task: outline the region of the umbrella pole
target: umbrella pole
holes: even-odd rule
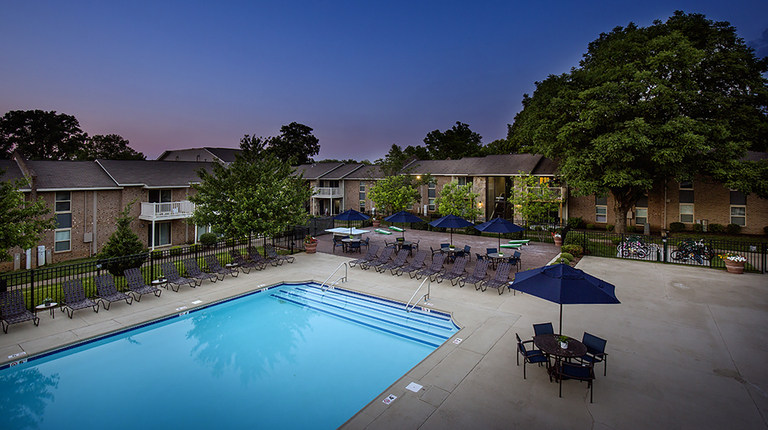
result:
[[[563,306],[564,305],[560,304],[560,315],[559,324],[560,332],[561,336],[563,334],[562,327],[562,312]]]
[[[499,252],[501,252],[500,241],[501,233],[499,233],[498,240],[499,241],[498,246]]]

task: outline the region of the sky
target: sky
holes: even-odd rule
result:
[[[768,56],[768,1],[760,0],[551,1],[328,1],[143,1],[95,1],[1,0],[0,9],[0,115],[11,110],[51,110],[75,116],[89,135],[119,134],[151,160],[170,149],[202,147],[237,147],[243,135],[277,136],[281,126],[296,122],[312,127],[322,149],[315,159],[375,160],[384,156],[392,145],[423,145],[423,138],[433,130],[446,131],[459,120],[483,136],[483,145],[506,137],[507,127],[521,108],[522,95],[534,92],[535,82],[576,67],[588,45],[602,33],[631,22],[647,27],[657,19],[664,21],[676,10],[703,14],[712,21],[730,21],[741,38]]]

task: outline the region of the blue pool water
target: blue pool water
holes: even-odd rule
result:
[[[323,292],[315,285],[283,285],[174,317],[3,368],[0,377],[0,429],[69,429],[108,428],[112,429],[233,428],[332,429],[339,426],[459,330],[447,315],[434,312],[404,312],[403,305],[375,299],[339,289]]]

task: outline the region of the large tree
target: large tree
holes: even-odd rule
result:
[[[25,111],[16,110],[5,113],[0,120],[0,158],[9,158],[15,149],[27,158],[35,160],[73,160],[77,152],[82,146],[87,135],[80,128],[79,123],[75,117],[67,114],[58,114],[54,111],[31,110]]]
[[[407,175],[395,175],[388,176],[381,180],[375,181],[368,192],[368,196],[376,205],[377,213],[387,215],[412,207],[421,198],[411,177]]]
[[[753,181],[768,174],[767,164],[740,161],[748,149],[763,149],[768,137],[768,84],[763,74],[768,70],[768,58],[758,59],[728,23],[711,21],[699,14],[686,14],[678,11],[664,23],[657,21],[650,27],[642,28],[633,24],[615,29],[592,42],[578,67],[567,73],[538,82],[533,97],[523,96],[523,110],[516,116],[510,139],[528,149],[559,161],[559,172],[578,195],[612,195],[615,202],[615,226],[625,232],[627,211],[651,188],[670,179],[685,181],[700,175],[720,182],[728,187],[768,197],[767,180]]]
[[[301,176],[293,176],[290,166],[268,151],[264,150],[261,139],[246,136],[241,142],[242,153],[237,155],[235,161],[227,167],[218,163],[214,164],[211,173],[202,168],[197,172],[202,182],[192,185],[198,192],[189,198],[196,206],[192,219],[198,225],[210,225],[214,231],[221,233],[230,238],[243,237],[252,233],[271,235],[297,224],[304,224],[307,216],[305,204],[311,196],[311,191]]]
[[[482,136],[475,132],[471,131],[468,125],[457,121],[453,127],[443,132],[435,130],[426,135],[424,142],[431,158],[436,160],[453,159],[459,159],[463,157],[482,156]]]
[[[54,217],[48,217],[50,209],[41,197],[36,202],[26,201],[23,194],[19,188],[25,185],[23,180],[15,181],[2,181],[5,170],[0,170],[0,261],[10,260],[11,256],[8,252],[11,248],[18,247],[25,249],[31,248],[37,244],[45,230],[56,228]]]
[[[99,259],[109,259],[128,256],[139,255],[135,258],[129,259],[120,259],[106,263],[105,267],[113,276],[123,276],[126,269],[140,267],[144,262],[146,258],[144,246],[136,233],[131,229],[130,224],[137,218],[130,215],[131,209],[136,200],[128,203],[115,219],[117,230],[111,235],[99,254]]]
[[[86,138],[83,147],[78,150],[76,154],[76,159],[81,160],[90,161],[98,159],[125,160],[145,160],[146,158],[144,154],[129,147],[129,141],[116,134],[110,134],[108,135],[95,135]]]
[[[479,194],[472,191],[473,187],[473,183],[468,183],[464,185],[459,185],[457,181],[452,181],[445,185],[441,191],[440,196],[436,199],[437,211],[440,215],[453,215],[461,217],[468,220],[474,220],[483,212],[477,205]]]
[[[313,129],[311,127],[295,122],[282,126],[278,136],[268,139],[268,147],[270,152],[282,161],[296,165],[311,163],[313,156],[318,154],[320,148],[319,139],[312,134]]]
[[[558,204],[559,194],[550,188],[549,180],[542,182],[539,177],[520,171],[518,176],[515,180],[513,195],[511,200],[514,206],[516,214],[529,225],[534,223],[543,222],[550,222],[549,215],[558,208]]]

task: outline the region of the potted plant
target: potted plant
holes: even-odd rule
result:
[[[372,225],[375,229],[376,228],[380,227],[380,220],[377,219],[377,217],[373,217],[372,220]]]
[[[559,230],[556,230],[552,232],[553,239],[556,246],[562,246],[563,244],[562,237]]]
[[[560,347],[561,349],[566,350],[568,347],[568,342],[569,338],[566,336],[564,335],[560,335],[556,337],[560,345]]]
[[[746,259],[745,257],[735,253],[727,252],[728,253],[718,255],[723,261],[726,267],[726,269],[729,273],[738,274],[743,274],[744,269],[745,265]]]
[[[316,253],[318,242],[316,238],[310,235],[305,236],[304,244],[306,253]]]

